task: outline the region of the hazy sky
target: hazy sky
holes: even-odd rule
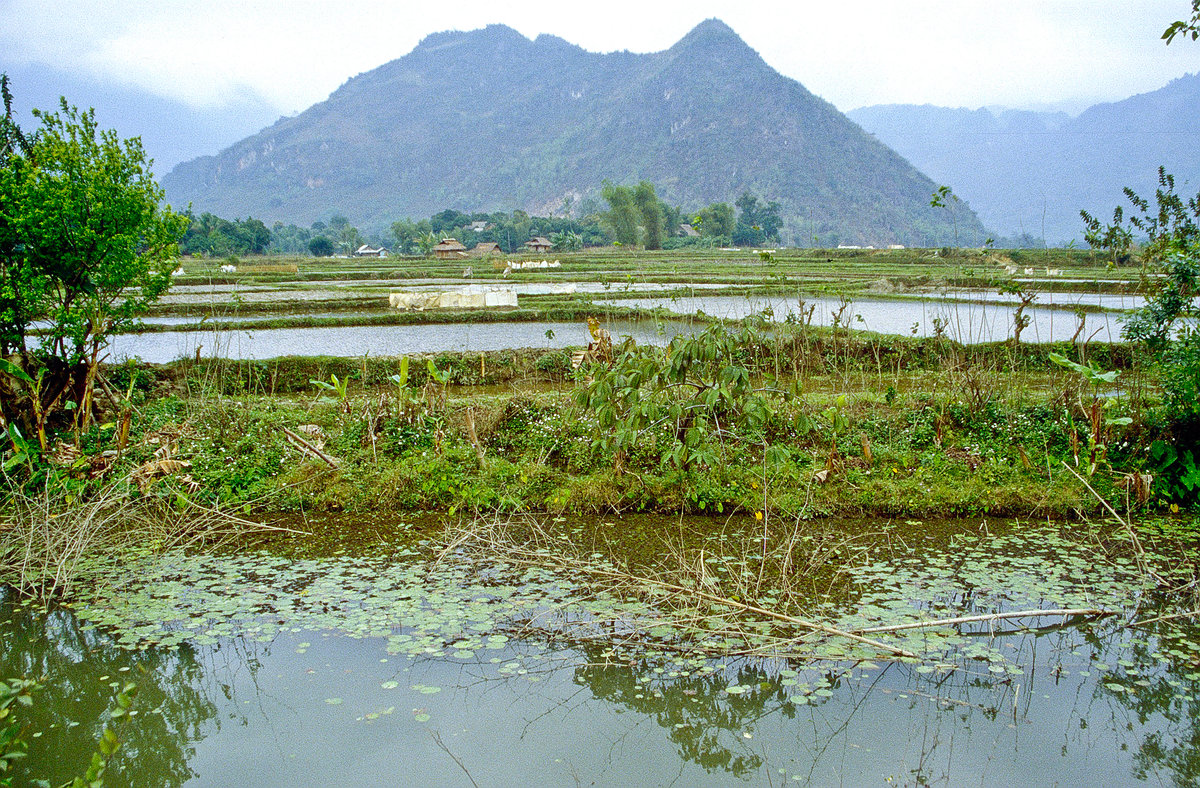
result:
[[[1159,39],[1169,21],[1189,16],[1189,0],[839,0],[766,2],[607,0],[591,3],[563,0],[549,2],[340,0],[336,3],[313,0],[0,0],[0,66],[40,64],[146,90],[200,107],[226,104],[234,96],[259,95],[287,115],[323,99],[350,77],[408,53],[427,34],[448,29],[468,30],[499,21],[532,38],[545,31],[593,51],[656,51],[666,49],[706,17],[724,20],[773,67],[844,110],[875,103],[924,103],[975,107],[992,104],[1019,106],[1065,102],[1075,107],[1152,90],[1185,73],[1200,71],[1200,44],[1178,41],[1168,48]]]

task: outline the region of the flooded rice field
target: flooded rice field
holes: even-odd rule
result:
[[[110,357],[114,360],[136,357],[150,363],[163,363],[196,356],[197,348],[202,356],[236,359],[266,359],[287,356],[386,356],[425,353],[503,350],[517,348],[557,348],[588,345],[589,336],[585,323],[540,322],[536,323],[511,322],[507,323],[473,323],[240,330],[174,331],[114,336],[109,346]],[[641,344],[665,344],[676,334],[690,329],[682,323],[639,323],[616,321],[607,326],[614,336],[631,336]]]
[[[221,330],[220,322],[278,319],[278,315],[250,317],[229,314],[205,319],[215,326],[208,330],[121,335],[113,338],[109,349],[113,360],[137,356],[148,362],[162,363],[195,355],[199,346],[202,356],[241,359],[261,359],[291,355],[397,355],[421,352],[484,351],[524,348],[554,348],[586,345],[589,339],[584,323],[538,322],[435,324],[392,326],[354,326]],[[849,300],[828,296],[806,297],[761,296],[671,295],[597,299],[597,304],[647,309],[662,308],[685,317],[699,312],[711,317],[736,320],[767,311],[775,321],[802,321],[810,319],[813,325],[833,325],[888,334],[927,336],[942,335],[967,344],[1000,341],[1012,337],[1015,306],[992,302],[995,296],[959,291],[934,299],[903,299],[862,296]],[[1115,311],[1089,312],[1080,316],[1061,308],[1031,306],[1024,311],[1030,322],[1022,334],[1023,341],[1119,341],[1123,315]],[[695,330],[688,323],[647,321],[615,321],[606,327],[616,337],[631,336],[640,343],[664,343],[677,333]],[[1136,296],[1044,293],[1045,303],[1129,309],[1141,303]],[[149,325],[176,325],[197,322],[195,317],[164,316],[145,319]],[[380,313],[378,312],[306,312],[304,316],[352,318]],[[558,286],[536,285],[543,290]]]
[[[628,299],[603,299],[597,303],[652,309],[663,308],[681,315],[693,315],[699,312],[722,319],[741,319],[768,309],[775,321],[799,320],[812,309],[812,325],[831,326],[838,314],[840,326],[887,334],[934,336],[940,329],[948,338],[967,344],[1001,341],[1011,337],[1013,332],[1014,307],[999,304],[952,301],[883,299],[857,296],[847,301],[831,296],[806,297],[756,296],[672,296]],[[1031,322],[1021,335],[1025,342],[1069,341],[1079,328],[1079,319],[1069,311],[1032,306],[1024,311]],[[1119,341],[1122,315],[1109,312],[1092,312],[1084,315],[1085,325],[1079,337],[1101,342]]]
[[[501,279],[464,280],[460,279],[354,280],[336,282],[294,282],[266,285],[226,284],[196,285],[176,285],[157,302],[162,305],[193,306],[209,304],[224,307],[235,304],[247,305],[293,301],[302,302],[318,302],[324,300],[340,300],[357,296],[365,300],[382,298],[381,306],[386,306],[387,293],[404,291],[461,290],[470,286],[501,287],[515,291],[518,295],[593,294],[687,290],[701,291],[725,289],[735,285],[724,283],[676,283],[642,282],[629,278],[620,278],[612,282],[578,281],[562,278],[536,282],[512,282]]]

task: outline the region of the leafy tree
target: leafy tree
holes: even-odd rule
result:
[[[1175,193],[1174,178],[1160,166],[1154,208],[1127,186],[1123,191],[1135,210],[1126,223],[1121,206],[1116,207],[1112,224],[1103,225],[1086,211],[1081,211],[1089,244],[1123,251],[1131,246],[1134,229],[1146,234],[1143,262],[1160,266],[1161,277],[1155,277],[1145,305],[1127,320],[1122,335],[1146,350],[1156,365],[1163,390],[1167,429],[1163,439],[1154,441],[1149,448],[1149,459],[1155,478],[1154,487],[1165,500],[1176,499],[1195,505],[1200,499],[1200,308],[1200,194],[1186,200]],[[1192,0],[1192,17],[1172,23],[1161,36],[1169,46],[1176,36],[1200,38],[1200,0]]]
[[[779,232],[783,223],[779,213],[780,207],[778,203],[773,201],[761,206],[758,199],[747,190],[734,203],[740,211],[733,234],[733,244],[741,246],[760,245],[769,240],[779,241]]]
[[[361,246],[364,242],[363,238],[358,228],[351,226],[345,226],[341,230],[337,237],[337,245],[347,254],[351,254]]]
[[[433,231],[429,220],[423,220],[416,222],[407,219],[403,219],[392,223],[391,230],[396,242],[397,251],[402,254],[415,254],[418,250],[418,241],[424,235]]]
[[[320,235],[312,238],[308,245],[309,250],[312,255],[318,257],[327,257],[332,255],[335,247],[333,241],[324,235]]]
[[[570,230],[566,230],[551,234],[550,239],[553,245],[554,250],[559,251],[575,251],[581,249],[583,245],[583,239],[580,234]]]
[[[416,242],[419,253],[423,256],[428,256],[439,242],[438,236],[431,232],[426,232],[417,237]]]
[[[663,213],[653,185],[648,181],[642,180],[634,190],[634,199],[641,217],[641,222],[643,230],[643,242],[646,250],[657,250],[662,248],[665,235],[663,225]]]
[[[931,195],[930,207],[945,209],[950,217],[952,222],[954,234],[954,248],[958,248],[958,239],[957,216],[958,209],[961,205],[961,200],[954,194],[949,186],[941,185]]]
[[[448,235],[457,228],[467,225],[471,223],[471,219],[469,215],[453,209],[446,209],[433,216],[430,220],[432,228],[432,232],[439,235]]]
[[[1132,243],[1135,230],[1145,235],[1147,241],[1142,258],[1149,262],[1160,262],[1173,252],[1181,251],[1200,244],[1200,192],[1192,198],[1176,194],[1174,177],[1160,166],[1154,206],[1127,187],[1122,191],[1135,210],[1126,220],[1120,205],[1114,211],[1112,224],[1103,225],[1085,210],[1080,212],[1086,228],[1085,238],[1091,246],[1126,252]]]
[[[1129,251],[1133,243],[1132,232],[1125,226],[1124,208],[1118,205],[1114,210],[1112,223],[1105,225],[1086,210],[1081,210],[1080,214],[1085,226],[1084,239],[1092,249],[1106,249],[1111,254],[1111,264],[1125,263],[1129,258]]]
[[[1188,19],[1175,21],[1168,26],[1162,34],[1162,38],[1169,46],[1177,36],[1181,36],[1185,39],[1190,37],[1195,42],[1200,36],[1200,0],[1192,0],[1192,16]]]
[[[271,228],[271,239],[269,247],[269,252],[289,254],[301,254],[309,250],[309,244],[314,236],[311,230],[294,224],[283,225],[282,222],[275,222]]]
[[[243,247],[251,254],[263,254],[271,242],[271,232],[261,220],[248,217],[243,221],[237,221],[237,236]]]
[[[629,187],[615,185],[605,180],[602,189],[602,196],[609,205],[609,211],[603,215],[602,222],[615,242],[624,246],[636,246],[639,239],[639,217],[634,192]]]
[[[693,223],[702,236],[711,237],[717,237],[732,236],[736,225],[736,215],[733,207],[727,203],[713,203],[698,212]]]
[[[250,217],[231,221],[206,212],[196,217],[189,211],[182,214],[190,221],[180,244],[180,251],[185,254],[194,255],[225,256],[233,254],[263,254],[272,243],[272,233],[261,220]]]
[[[134,327],[139,315],[169,287],[179,241],[187,226],[187,218],[159,205],[163,195],[151,172],[139,139],[120,140],[114,131],[98,129],[92,109],[82,113],[63,99],[58,113],[34,112],[42,126],[23,146],[6,111],[5,137],[17,140],[16,146],[6,143],[0,185],[0,245],[0,355],[9,358],[0,377],[0,411],[8,425],[37,426],[43,449],[45,420],[68,401],[79,403],[85,426],[90,414],[91,388],[101,352],[111,335]],[[47,320],[46,336],[37,343],[28,342],[32,320]]]
[[[0,199],[0,259],[0,357],[5,357],[16,350],[25,351],[25,328],[44,310],[47,284],[44,274],[35,268],[32,261],[23,252],[24,242],[21,216],[14,198],[33,161],[33,141],[22,132],[12,115],[12,99],[6,74],[0,74],[0,93],[3,97],[5,113],[0,120]]]
[[[679,235],[679,225],[686,221],[681,208],[677,206],[671,206],[664,202],[660,201],[660,207],[665,237],[670,238]]]
[[[1127,254],[1133,243],[1134,232],[1145,233],[1142,261],[1160,275],[1151,277],[1145,305],[1133,313],[1124,324],[1123,337],[1145,351],[1158,374],[1164,396],[1165,435],[1150,445],[1149,459],[1155,480],[1155,488],[1165,499],[1194,504],[1200,496],[1200,331],[1197,326],[1200,315],[1197,299],[1200,295],[1200,195],[1186,199],[1176,194],[1173,177],[1160,167],[1154,206],[1127,187],[1123,192],[1134,208],[1127,219],[1120,205],[1114,211],[1112,224],[1104,225],[1086,211],[1081,211],[1090,245],[1110,249],[1115,257]]]

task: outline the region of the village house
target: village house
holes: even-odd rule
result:
[[[452,238],[443,238],[441,242],[434,246],[432,250],[436,259],[460,259],[466,257],[466,247],[456,239]]]
[[[500,249],[497,243],[493,242],[481,242],[467,252],[470,257],[483,257],[500,253]]]
[[[690,224],[685,223],[681,223],[678,227],[680,235],[683,237],[700,237],[700,233]]]
[[[386,258],[388,255],[388,250],[383,247],[372,247],[366,244],[362,244],[353,254],[354,257],[369,257]]]
[[[529,250],[536,253],[547,252],[552,248],[552,244],[546,237],[538,236],[531,239],[525,243],[525,247]]]

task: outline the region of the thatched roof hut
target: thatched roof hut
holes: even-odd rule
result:
[[[437,259],[458,259],[466,257],[466,247],[454,238],[443,238],[441,242],[434,246],[432,250]]]
[[[481,242],[471,249],[467,254],[472,257],[482,257],[500,253],[500,249],[497,243],[493,242]]]

